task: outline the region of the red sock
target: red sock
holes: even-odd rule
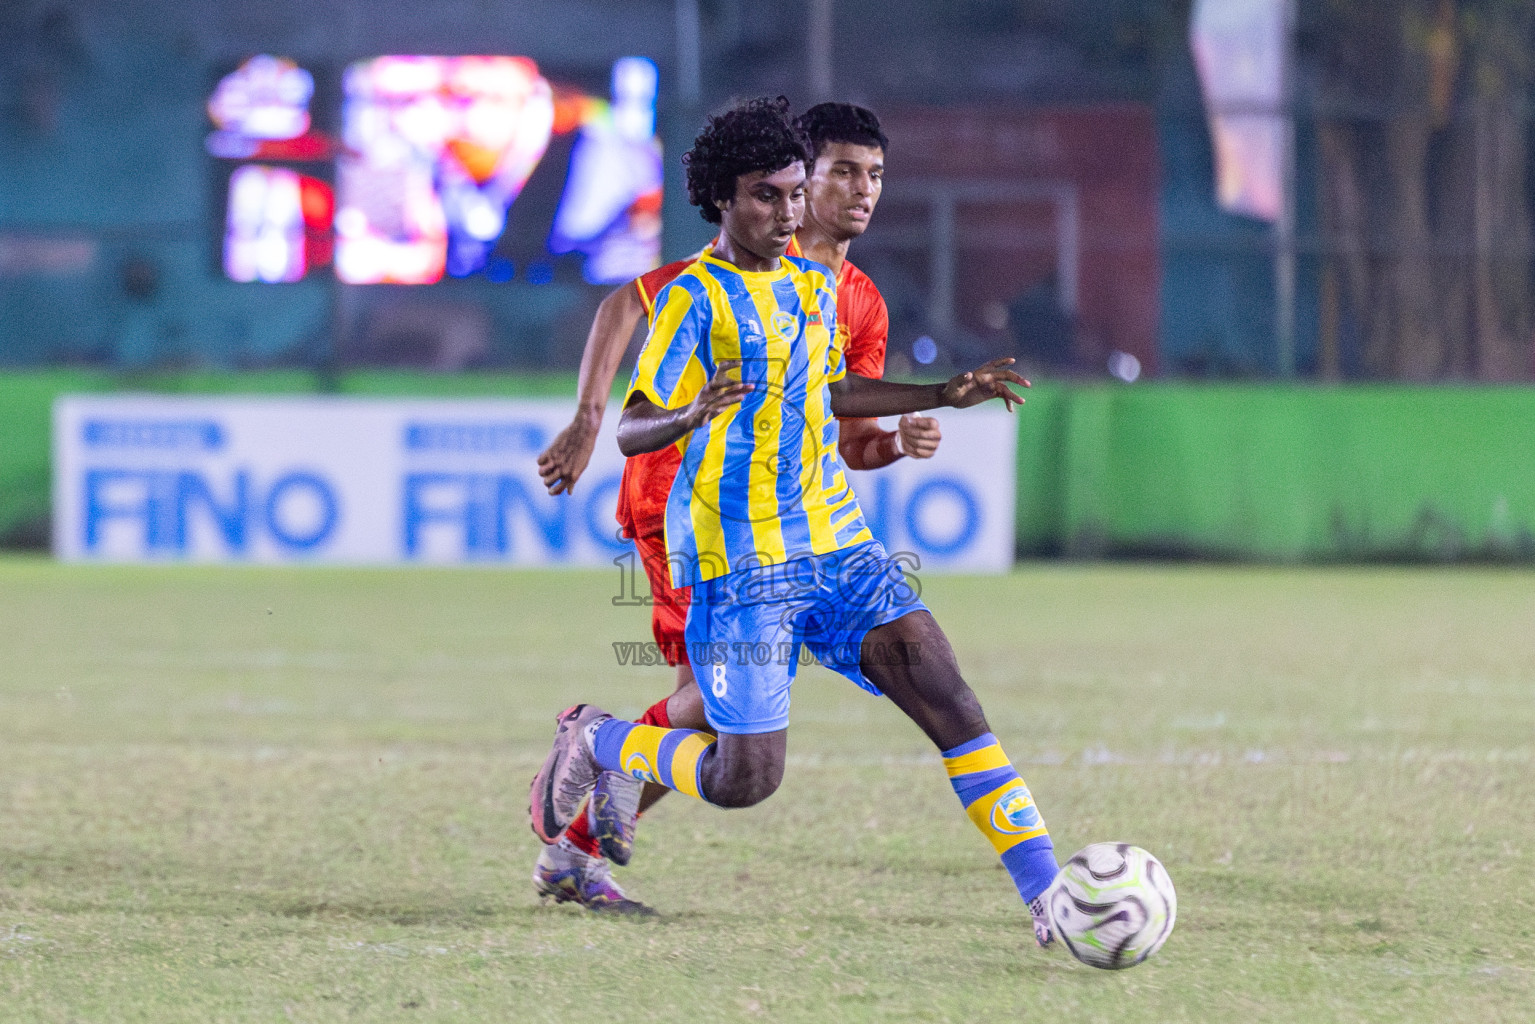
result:
[[[667,709],[669,697],[661,700],[652,706],[637,720],[637,724],[655,726],[663,728],[672,728]]]
[[[562,836],[574,847],[589,856],[596,857],[601,856],[597,839],[592,835],[589,827],[587,810],[584,806],[576,818],[566,829]]]

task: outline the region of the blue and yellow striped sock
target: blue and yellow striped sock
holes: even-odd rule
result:
[[[1026,903],[1033,901],[1049,886],[1059,871],[1049,834],[1029,790],[991,733],[986,734],[942,753],[951,784],[973,823],[992,843]]]
[[[604,769],[621,772],[645,782],[653,782],[703,800],[700,778],[702,759],[715,742],[714,736],[698,731],[643,725],[619,719],[606,719],[599,723],[591,737],[591,745],[595,758]]]

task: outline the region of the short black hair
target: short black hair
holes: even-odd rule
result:
[[[788,99],[780,95],[776,98],[759,98],[741,103],[719,115],[711,116],[689,152],[683,156],[689,200],[710,224],[720,224],[722,217],[716,202],[728,202],[735,198],[738,176],[755,172],[775,172],[798,161],[808,165],[812,160],[808,140],[792,119]]]
[[[888,140],[876,115],[866,108],[847,103],[825,102],[813,106],[798,117],[795,123],[808,138],[812,149],[812,163],[818,156],[828,143],[844,143],[878,148],[882,151],[888,151]]]

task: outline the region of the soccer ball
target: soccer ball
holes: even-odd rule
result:
[[[1072,855],[1044,897],[1050,920],[1071,953],[1081,962],[1102,969],[1121,969],[1135,966],[1157,951],[1170,935],[1176,919],[1176,894],[1171,880],[1162,864],[1147,850],[1125,843],[1094,843]]]

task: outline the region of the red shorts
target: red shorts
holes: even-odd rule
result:
[[[684,632],[690,601],[690,588],[672,588],[664,532],[654,532],[633,539],[644,566],[652,595],[652,627],[655,640],[669,665],[688,664]]]

